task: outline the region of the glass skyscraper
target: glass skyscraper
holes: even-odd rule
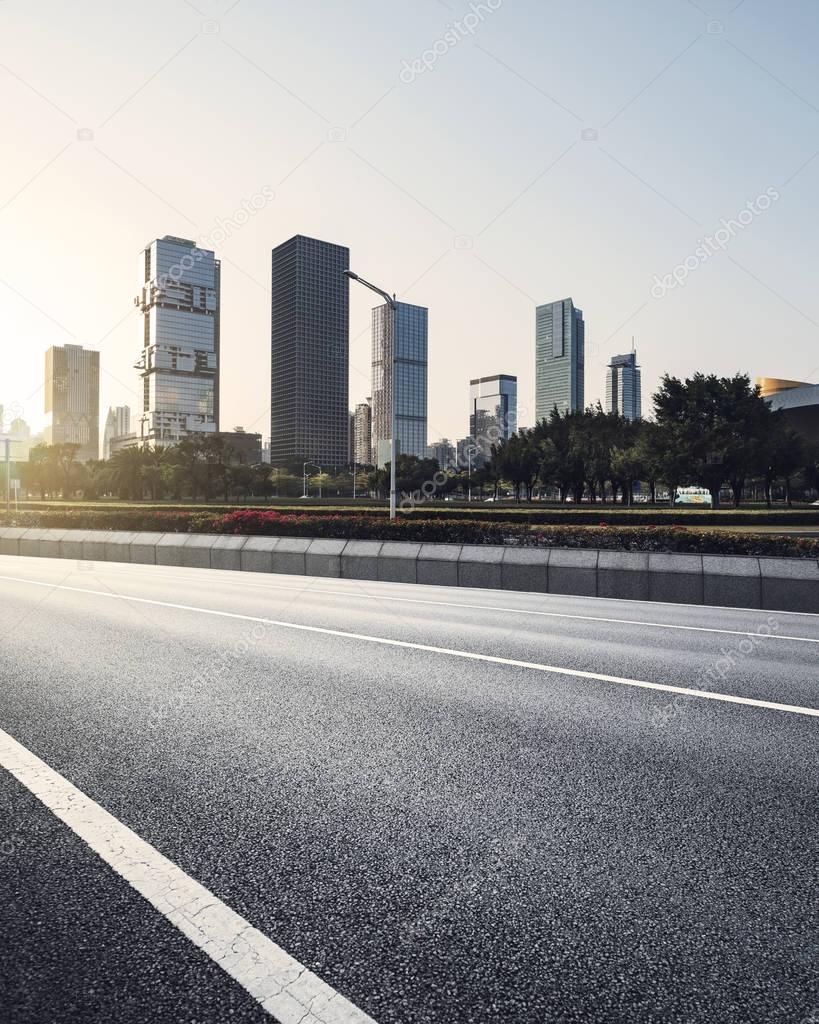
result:
[[[616,413],[629,420],[639,419],[641,415],[641,372],[637,362],[636,351],[626,354],[613,357],[607,369],[606,384],[606,411]]]
[[[398,302],[397,313],[398,337],[396,356],[397,427],[396,432],[398,453],[425,458],[427,443],[428,308]],[[392,382],[392,311],[387,304],[372,309],[372,451],[377,465],[382,468],[390,459]]]
[[[64,346],[52,346],[45,353],[45,411],[49,416],[44,432],[44,441],[46,445],[78,444],[77,461],[99,460],[99,380],[100,352],[85,349],[81,346],[68,344]]]
[[[585,406],[584,375],[585,324],[582,311],[575,307],[571,297],[539,306],[536,310],[536,417],[538,421],[548,417],[555,407],[561,413],[583,410]]]
[[[470,401],[469,434],[474,439],[480,461],[487,461],[491,456],[491,446],[502,439],[507,439],[516,431],[517,421],[517,376],[505,374],[498,374],[491,376],[470,380]]]
[[[276,464],[311,462],[327,470],[346,465],[349,461],[350,414],[348,405],[349,375],[349,281],[344,272],[350,267],[348,248],[297,234],[272,251],[271,372],[271,463]]]
[[[146,246],[141,261],[142,289],[135,302],[143,314],[143,348],[137,367],[141,373],[143,392],[142,412],[140,420],[140,443],[152,446],[173,445],[191,433],[218,431],[219,413],[220,266],[212,251],[200,249],[190,240],[166,236]]]

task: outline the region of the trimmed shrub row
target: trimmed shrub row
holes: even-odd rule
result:
[[[785,536],[731,533],[724,531],[693,531],[680,527],[554,526],[533,529],[525,523],[478,520],[474,518],[453,519],[406,517],[392,523],[385,516],[335,514],[327,515],[282,513],[272,510],[239,510],[217,516],[208,512],[67,509],[17,513],[8,517],[0,516],[0,526],[141,531],[212,533],[346,539],[396,540],[469,544],[503,544],[524,546],[591,548],[618,550],[819,558],[819,539]]]

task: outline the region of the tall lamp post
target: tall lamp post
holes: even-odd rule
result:
[[[357,282],[379,295],[388,305],[392,314],[392,338],[390,368],[391,390],[391,398],[390,481],[390,520],[396,520],[397,475],[396,467],[397,457],[397,384],[396,365],[398,334],[398,320],[397,311],[398,305],[395,297],[351,271],[347,270],[345,274],[349,279]]]
[[[303,463],[303,488],[304,492],[302,497],[305,498],[309,497],[307,489],[307,484],[308,478],[307,467],[311,465],[321,473],[322,469],[318,464],[307,461]]]

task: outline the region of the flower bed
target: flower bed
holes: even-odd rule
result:
[[[324,515],[280,512],[273,510],[239,510],[224,514],[182,511],[50,509],[0,516],[0,526],[164,532],[182,532],[324,538],[421,541],[425,542],[581,548],[615,550],[819,558],[819,540],[789,535],[735,533],[716,530],[703,531],[671,526],[610,526],[603,522],[596,526],[555,526],[533,527],[521,522],[479,520],[475,517],[456,519],[401,517],[394,523],[384,516],[337,513]]]

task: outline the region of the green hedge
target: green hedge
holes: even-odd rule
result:
[[[405,518],[446,521],[472,519],[484,522],[518,523],[533,526],[566,525],[597,526],[603,523],[608,526],[664,526],[689,525],[722,527],[729,526],[805,526],[819,528],[819,508],[767,509],[763,507],[723,508],[716,510],[659,506],[630,508],[608,505],[509,505],[502,503],[475,506],[432,504],[423,504],[401,513]],[[70,505],[57,502],[21,504],[21,513],[56,514],[63,516],[85,516],[102,513],[106,516],[200,515],[210,517],[244,511],[269,512],[315,517],[334,515],[387,519],[385,506],[359,505],[349,502],[342,504],[312,504],[312,500],[303,504],[285,500],[280,504],[242,506],[218,504],[197,506],[124,503],[113,502],[82,505]]]
[[[285,514],[269,510],[241,510],[222,515],[205,512],[65,509],[40,512],[23,512],[0,518],[1,526],[41,527],[133,531],[185,532],[351,539],[362,539],[589,548],[613,550],[682,552],[819,558],[819,539],[784,535],[737,534],[726,531],[687,530],[681,527],[549,526],[533,529],[524,522],[479,521],[475,517],[456,519],[405,517],[392,524],[385,516],[332,514],[323,516]]]

